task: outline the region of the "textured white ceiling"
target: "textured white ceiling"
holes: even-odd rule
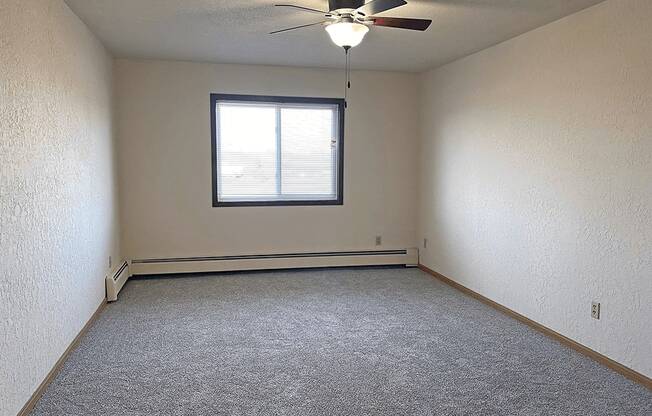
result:
[[[273,7],[275,3],[289,3],[321,9],[327,9],[327,0],[65,0],[68,4],[116,56],[214,62],[323,67],[341,67],[343,62],[343,52],[332,44],[321,25],[270,36],[269,31],[318,21],[320,15]],[[363,43],[353,51],[352,66],[357,69],[420,71],[438,66],[513,37],[602,1],[598,0],[408,0],[409,4],[384,14],[388,16],[430,18],[434,22],[426,33],[374,27]]]

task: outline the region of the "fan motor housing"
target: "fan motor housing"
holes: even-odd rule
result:
[[[365,4],[365,0],[329,0],[329,11],[333,12],[342,9],[357,9]]]

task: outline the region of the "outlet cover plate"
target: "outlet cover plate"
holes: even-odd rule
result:
[[[600,303],[598,302],[593,301],[592,303],[591,310],[591,317],[595,319],[600,319]]]

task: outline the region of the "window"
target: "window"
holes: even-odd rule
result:
[[[213,201],[213,206],[326,205],[343,205],[343,147],[344,103],[343,99],[325,98],[281,97],[211,94]]]

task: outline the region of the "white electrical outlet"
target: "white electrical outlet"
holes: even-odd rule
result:
[[[592,303],[591,310],[591,317],[595,319],[600,319],[600,303],[598,302],[593,301]]]
[[[424,238],[423,241],[423,247],[424,249],[427,248],[428,243],[428,239],[426,238]]]
[[[382,236],[376,236],[375,239],[375,245],[378,246],[382,245]]]
[[[108,259],[108,264],[109,270],[112,266],[112,256],[109,256]]]

